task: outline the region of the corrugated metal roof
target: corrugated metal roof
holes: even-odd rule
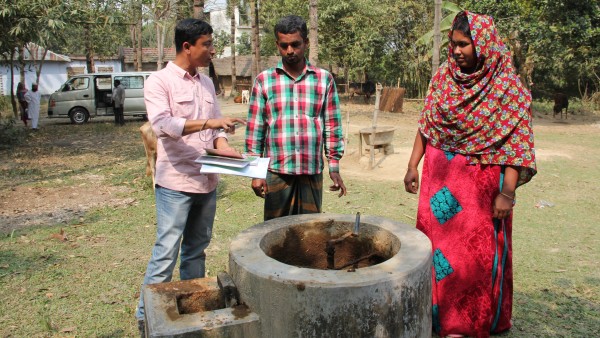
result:
[[[68,56],[56,53],[49,50],[44,56],[46,49],[34,43],[28,42],[24,51],[24,61],[41,61],[43,56],[44,61],[68,62],[72,61]],[[19,51],[15,49],[15,54],[14,59],[17,59]]]

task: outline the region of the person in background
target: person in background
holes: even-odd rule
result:
[[[517,187],[528,182],[536,173],[530,94],[520,81],[513,67],[510,53],[498,35],[491,17],[462,11],[455,18],[449,36],[448,60],[437,70],[430,84],[404,181],[406,191],[415,194],[419,189],[419,164],[424,154],[416,226],[431,239],[433,253],[432,288],[433,329],[441,336],[487,337],[511,328],[513,284],[512,263],[512,223]]]
[[[121,126],[125,124],[123,112],[124,105],[125,99],[125,90],[123,86],[119,80],[114,80],[114,87],[112,91],[112,97],[113,109],[115,120],[115,125],[121,125]]]
[[[247,153],[271,158],[266,179],[252,179],[252,188],[256,195],[265,199],[264,212],[264,220],[290,215],[309,213],[320,213],[322,209],[323,161],[323,150],[329,165],[329,175],[334,184],[330,187],[330,191],[339,191],[339,197],[346,195],[347,191],[339,171],[339,162],[344,152],[344,146],[339,101],[333,76],[329,72],[311,65],[305,57],[308,44],[308,33],[305,21],[297,16],[285,16],[275,26],[276,46],[282,58],[277,67],[265,70],[256,77],[250,98],[245,147]]]
[[[41,100],[41,94],[38,90],[38,84],[32,84],[32,90],[25,93],[24,98],[27,104],[28,110],[28,116],[32,121],[31,126],[32,130],[37,131],[38,129],[39,116]]]
[[[28,91],[24,83],[20,82],[19,82],[17,86],[16,94],[20,112],[20,117],[26,128],[27,126],[27,120],[29,119],[28,114],[28,110],[27,103],[25,99],[25,95]]]
[[[176,57],[165,68],[153,74],[148,78],[144,91],[144,97],[149,120],[157,139],[157,158],[155,168],[155,189],[157,228],[156,240],[146,271],[143,284],[152,284],[170,281],[180,252],[180,280],[205,277],[205,250],[210,243],[216,208],[216,192],[218,174],[200,174],[201,164],[195,162],[205,148],[230,150],[226,133],[234,128],[235,123],[245,124],[244,119],[223,117],[218,105],[214,87],[211,79],[197,71],[197,67],[207,67],[215,53],[211,26],[202,20],[186,19],[177,23],[175,30]],[[136,316],[141,335],[144,336],[144,307],[143,294],[140,295]]]

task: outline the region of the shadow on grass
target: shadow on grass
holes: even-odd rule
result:
[[[111,338],[124,337],[128,336],[125,332],[125,331],[121,329],[118,329],[108,333],[101,334],[96,337],[101,338]]]
[[[0,260],[4,265],[1,273],[0,274],[0,281],[6,277],[15,276],[20,274],[24,276],[30,276],[33,272],[38,273],[41,271],[48,271],[48,266],[60,263],[66,260],[58,254],[47,251],[43,252],[36,250],[32,250],[26,253],[21,250],[8,250],[3,248],[0,252]],[[52,277],[53,272],[49,271],[47,277]],[[9,249],[9,246],[4,247]]]
[[[569,288],[563,291],[544,289],[531,293],[515,292],[515,311],[513,315],[514,325],[511,333],[523,336],[536,337],[597,337],[600,330],[600,304],[586,298],[574,294],[573,289]],[[540,318],[545,318],[541,322]]]

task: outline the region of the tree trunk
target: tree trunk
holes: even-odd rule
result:
[[[36,84],[40,85],[39,84],[40,82],[40,78],[42,70],[44,64],[45,56],[47,55],[48,51],[48,49],[44,48],[44,52],[40,60],[39,68],[38,66],[36,69]]]
[[[317,66],[318,62],[318,21],[317,0],[310,0],[309,5],[309,21],[310,25],[309,30],[309,61],[313,66]]]
[[[235,35],[236,29],[235,10],[235,6],[233,6],[233,0],[228,0],[232,4],[230,12],[231,21],[230,22],[230,39],[231,61],[231,87],[230,96],[232,97],[237,93],[236,87],[237,83],[236,74],[236,58]]]
[[[138,21],[136,25],[137,45],[137,51],[136,55],[137,63],[137,67],[136,71],[138,71],[138,72],[143,70],[143,58],[142,47],[143,49],[142,40],[142,9],[141,4],[140,4]]]
[[[252,78],[254,79],[258,74],[260,70],[260,48],[259,29],[258,6],[257,0],[250,0],[250,4],[252,16],[251,20],[252,34],[252,47],[253,51],[252,53],[253,57],[252,64]]]
[[[90,28],[87,24],[84,29],[85,42],[86,46],[86,62],[87,72],[90,73],[95,73],[94,55],[95,55],[93,47],[93,43],[91,41],[91,37]]]
[[[137,68],[137,42],[136,25],[131,25],[129,26],[130,30],[130,33],[132,45],[133,61],[133,70],[135,71]],[[126,69],[124,69],[124,71],[129,71]]]
[[[164,42],[164,27],[160,27],[162,26],[156,22],[155,23],[156,28],[157,50],[157,70],[161,70],[163,65]]]
[[[193,0],[193,17],[197,19],[206,20],[205,18],[204,11],[204,0]]]
[[[216,95],[220,95],[222,92],[218,75],[215,70],[214,63],[211,61],[209,65],[209,76],[212,80]]]
[[[35,70],[36,76],[35,83],[39,85],[39,81],[41,74],[42,69],[44,64],[45,58],[48,52],[48,49],[44,48],[41,56],[38,54],[40,46],[39,46],[34,43],[29,43],[25,46],[30,55],[33,66]],[[37,61],[39,58],[39,66]]]
[[[439,66],[440,60],[440,55],[441,35],[440,30],[441,12],[442,0],[434,0],[434,30],[433,41],[432,64],[432,78],[435,74]]]
[[[11,98],[11,102],[13,113],[13,117],[18,120],[18,111],[16,99],[15,95],[14,80],[14,63],[13,56],[15,55],[11,55],[9,65],[10,63],[10,74]]]
[[[25,61],[25,49],[24,44],[20,44],[19,50],[18,63],[19,63],[20,81],[21,82],[26,86],[25,79],[25,70],[26,66]]]

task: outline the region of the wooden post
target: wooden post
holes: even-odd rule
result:
[[[372,169],[374,164],[374,154],[375,144],[374,146],[375,141],[377,125],[377,120],[379,109],[379,105],[382,91],[383,87],[380,83],[376,83],[376,95],[375,106],[372,123],[372,131],[370,137],[370,158],[369,169]]]

